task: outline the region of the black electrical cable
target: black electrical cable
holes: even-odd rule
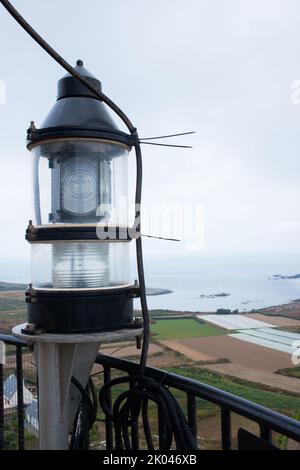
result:
[[[141,235],[136,240],[136,253],[139,282],[140,296],[143,319],[143,342],[140,363],[140,374],[144,375],[148,354],[150,339],[150,321],[147,303],[144,270],[143,262],[142,243]],[[135,146],[136,160],[136,187],[135,202],[136,206],[135,221],[137,233],[141,234],[141,208],[142,186],[143,169],[141,148],[138,142]]]
[[[151,378],[146,376],[136,375],[138,376],[122,377],[114,379],[102,387],[99,393],[99,400],[101,407],[105,414],[114,424],[116,439],[116,450],[132,450],[128,432],[129,428],[136,423],[142,410],[142,414],[145,437],[149,449],[153,451],[154,447],[149,420],[148,407],[149,400],[154,402],[157,406],[159,420],[160,434],[159,450],[167,451],[175,444],[177,450],[197,450],[197,444],[191,430],[188,425],[183,412],[179,404],[167,387]],[[109,389],[125,383],[133,384],[134,387],[120,394],[115,401],[112,410],[110,407],[107,398]]]
[[[11,15],[32,38],[58,63],[112,109],[117,114],[127,127],[133,138],[136,157],[135,225],[138,236],[136,240],[136,250],[141,304],[143,316],[144,337],[140,361],[139,375],[114,379],[104,385],[100,391],[99,398],[103,410],[107,417],[113,421],[116,435],[116,449],[131,449],[129,434],[129,427],[138,422],[138,418],[141,412],[144,426],[146,442],[150,449],[154,448],[148,414],[148,404],[150,400],[157,404],[159,416],[160,439],[159,446],[161,450],[170,449],[174,438],[177,450],[192,450],[197,448],[197,444],[188,425],[187,421],[176,399],[165,386],[145,376],[145,371],[150,339],[150,324],[147,304],[143,262],[141,232],[142,163],[142,156],[139,138],[136,129],[123,111],[110,99],[96,88],[67,62],[40,36],[7,0],[0,0],[2,4]],[[89,431],[95,420],[95,406],[91,400],[88,393],[76,379],[72,377],[72,382],[81,393],[81,402],[74,423],[70,448],[75,449],[87,449],[89,445],[88,438]],[[112,410],[109,405],[107,390],[121,383],[127,383],[131,385],[130,390],[121,394],[115,401]]]
[[[96,420],[98,408],[97,403],[97,394],[93,380],[90,377],[86,389],[84,389],[78,380],[74,377],[72,377],[71,381],[80,394],[81,398],[77,412],[73,423],[73,427],[71,435],[70,446],[69,445],[70,450],[88,450],[89,446],[89,432]]]

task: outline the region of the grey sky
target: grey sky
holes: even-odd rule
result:
[[[104,91],[124,109],[138,127],[141,137],[191,130],[197,130],[196,136],[178,139],[178,143],[193,144],[194,150],[177,150],[144,146],[144,203],[157,202],[203,203],[205,207],[205,253],[218,253],[272,251],[300,252],[299,176],[300,170],[300,107],[291,103],[292,83],[300,77],[300,1],[252,0],[151,0],[89,0],[85,2],[78,0],[14,0],[14,4],[47,40],[73,65],[78,57],[83,59],[88,69],[101,79]],[[21,29],[1,7],[0,16],[1,60],[0,79],[6,82],[7,103],[0,106],[1,158],[0,189],[2,230],[0,236],[0,257],[25,256],[29,250],[24,239],[25,228],[30,215],[30,155],[25,146],[25,132],[31,119],[39,125],[54,102],[56,93],[56,82],[64,73]],[[184,246],[152,241],[146,243],[146,250],[162,253],[184,252]]]

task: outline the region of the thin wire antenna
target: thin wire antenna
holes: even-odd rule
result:
[[[180,136],[195,134],[197,132],[195,131],[190,131],[188,132],[180,133],[168,135],[160,136],[145,138],[139,138],[140,141],[147,140],[156,140],[166,138],[170,138]]]
[[[178,148],[192,149],[193,148],[192,146],[180,145],[163,144],[159,143],[150,142],[140,141],[140,144],[152,145],[157,146],[169,147]]]
[[[143,237],[162,240],[168,241],[172,241],[179,242],[182,240],[173,238],[168,238],[157,236],[150,235],[144,234],[140,235]]]

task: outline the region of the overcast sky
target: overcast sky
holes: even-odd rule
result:
[[[202,204],[205,212],[203,253],[278,252],[300,252],[300,137],[300,105],[292,104],[292,84],[300,78],[300,2],[296,0],[150,0],[87,0],[13,0],[14,4],[33,26],[73,65],[78,58],[83,59],[87,68],[101,79],[104,91],[126,111],[139,130],[140,136],[147,136],[195,130],[197,135],[178,139],[178,143],[194,145],[193,151],[144,146],[144,202]],[[30,217],[30,155],[25,146],[26,129],[32,119],[38,127],[55,101],[57,81],[65,72],[37,46],[1,7],[0,12],[1,65],[0,78],[6,85],[6,104],[0,105],[0,189],[1,207],[0,257],[26,256],[28,248],[23,236]],[[152,241],[146,243],[146,250],[167,254],[177,250],[183,254],[186,246]]]

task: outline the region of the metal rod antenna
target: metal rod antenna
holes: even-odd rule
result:
[[[170,138],[180,136],[195,134],[197,132],[195,131],[190,131],[188,132],[180,133],[168,135],[160,136],[145,138],[139,138],[140,141],[147,140],[156,140],[166,138]]]
[[[141,144],[148,145],[160,146],[167,147],[180,148],[191,149],[194,147],[190,146],[180,145],[164,144],[151,142],[140,141]]]
[[[168,238],[158,236],[154,236],[145,234],[140,235],[143,237],[162,240],[169,241],[173,241],[178,242],[182,241],[180,239]]]

